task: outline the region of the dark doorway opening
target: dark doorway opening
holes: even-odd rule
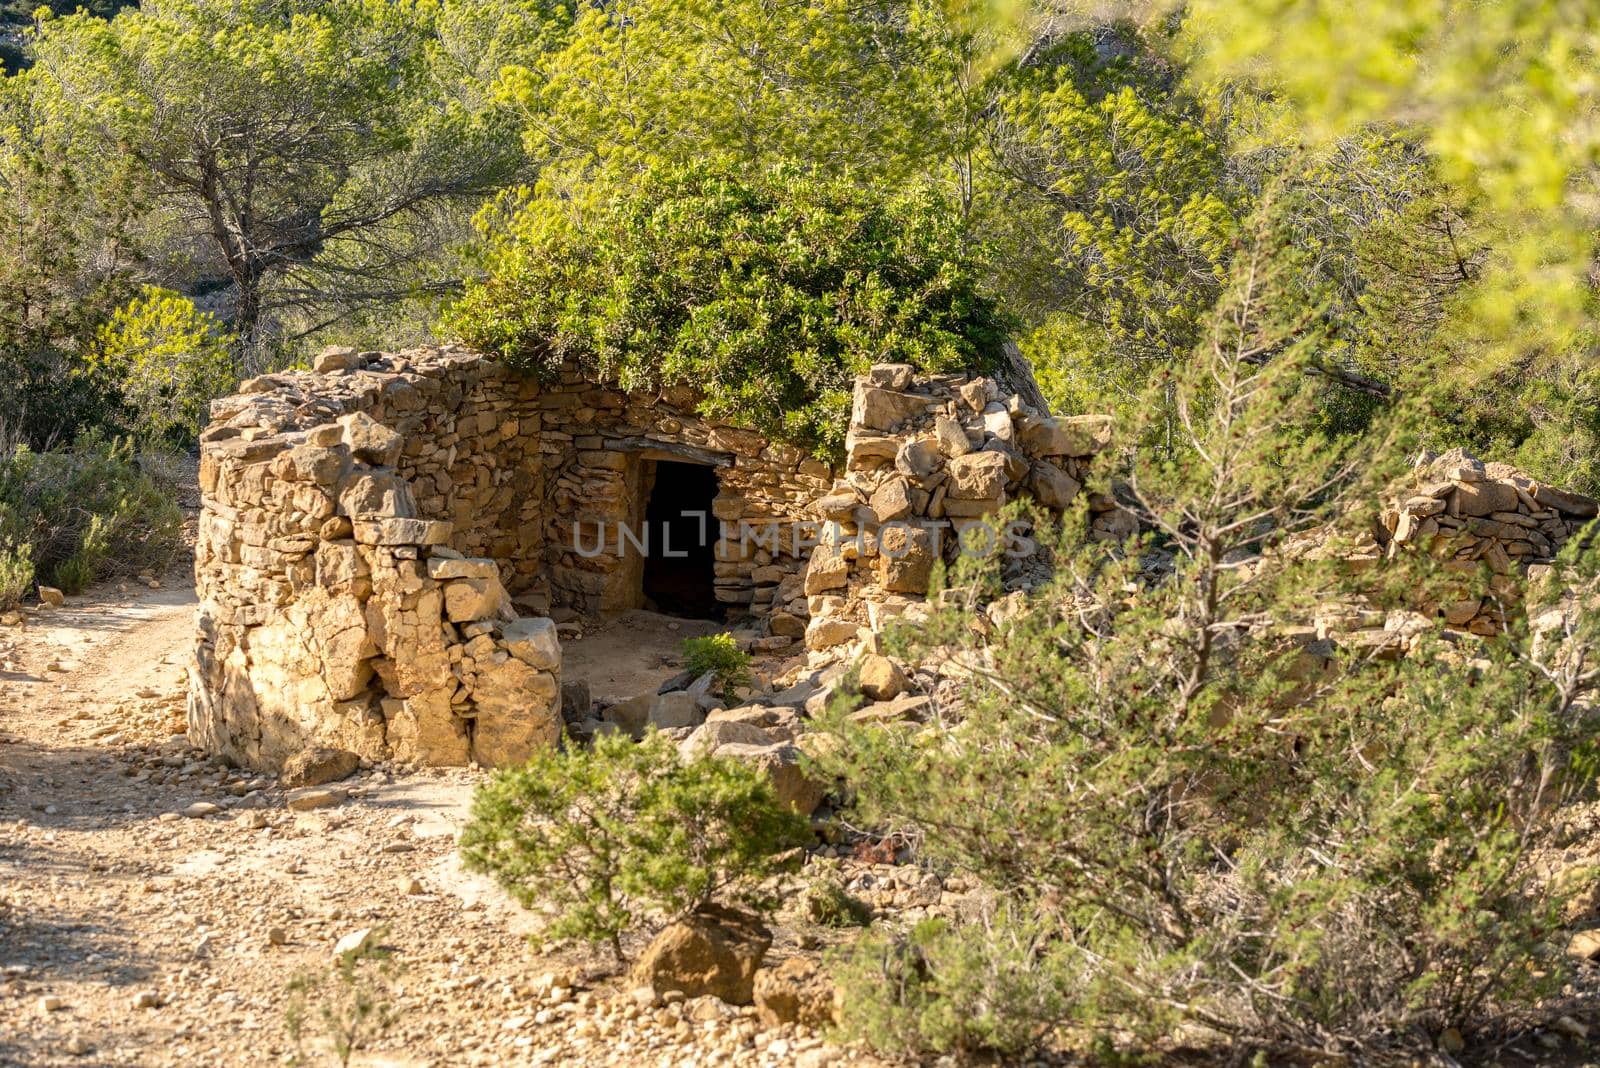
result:
[[[715,545],[718,525],[711,512],[719,487],[714,467],[670,461],[654,461],[654,474],[644,515],[650,539],[643,572],[643,590],[648,604],[663,613],[701,619],[723,619],[724,608],[715,597]]]

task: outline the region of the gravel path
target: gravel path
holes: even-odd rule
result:
[[[183,736],[184,667],[191,638],[193,598],[186,590],[110,589],[0,629],[0,1065],[254,1065],[288,1063],[295,1051],[284,1027],[288,981],[300,970],[326,971],[337,939],[364,928],[377,930],[400,968],[386,991],[397,1012],[392,1027],[351,1063],[374,1065],[601,1064],[651,1065],[860,1063],[858,1058],[809,1034],[761,1029],[751,1012],[712,1002],[641,1004],[600,961],[535,955],[524,938],[533,920],[487,881],[460,871],[453,846],[478,772],[369,769],[342,783],[350,798],[333,808],[291,813],[274,782],[221,766],[190,750]],[[337,1063],[313,1047],[310,1063]]]

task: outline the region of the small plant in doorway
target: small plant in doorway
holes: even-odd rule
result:
[[[682,643],[687,671],[696,679],[708,673],[714,674],[716,691],[725,698],[731,697],[737,690],[751,685],[750,655],[740,650],[731,633],[689,638]]]

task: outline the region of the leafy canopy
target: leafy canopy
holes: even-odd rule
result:
[[[550,375],[568,360],[629,390],[688,385],[704,392],[700,412],[711,418],[747,425],[829,457],[841,452],[852,378],[876,362],[906,362],[931,373],[986,366],[1002,348],[1007,324],[995,301],[982,290],[977,256],[963,238],[959,217],[926,187],[890,197],[860,188],[847,178],[821,178],[787,166],[743,179],[724,166],[654,167],[637,184],[585,209],[554,195],[530,199],[494,253],[488,278],[470,287],[447,321],[465,340],[533,373]]]
[[[231,355],[232,339],[211,314],[199,312],[191,301],[173,292],[147,287],[143,294],[116,311],[99,331],[92,366],[97,373],[112,378],[111,389],[119,388],[132,414],[131,423],[142,435],[155,439],[195,440],[202,426],[209,401],[229,391],[237,381]]]

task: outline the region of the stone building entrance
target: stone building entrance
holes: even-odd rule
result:
[[[642,589],[646,607],[667,614],[699,619],[723,619],[726,607],[717,600],[715,585],[715,543],[717,539],[717,524],[712,507],[720,489],[715,467],[683,461],[646,460],[642,484],[644,503],[643,511],[648,538],[642,572]]]

